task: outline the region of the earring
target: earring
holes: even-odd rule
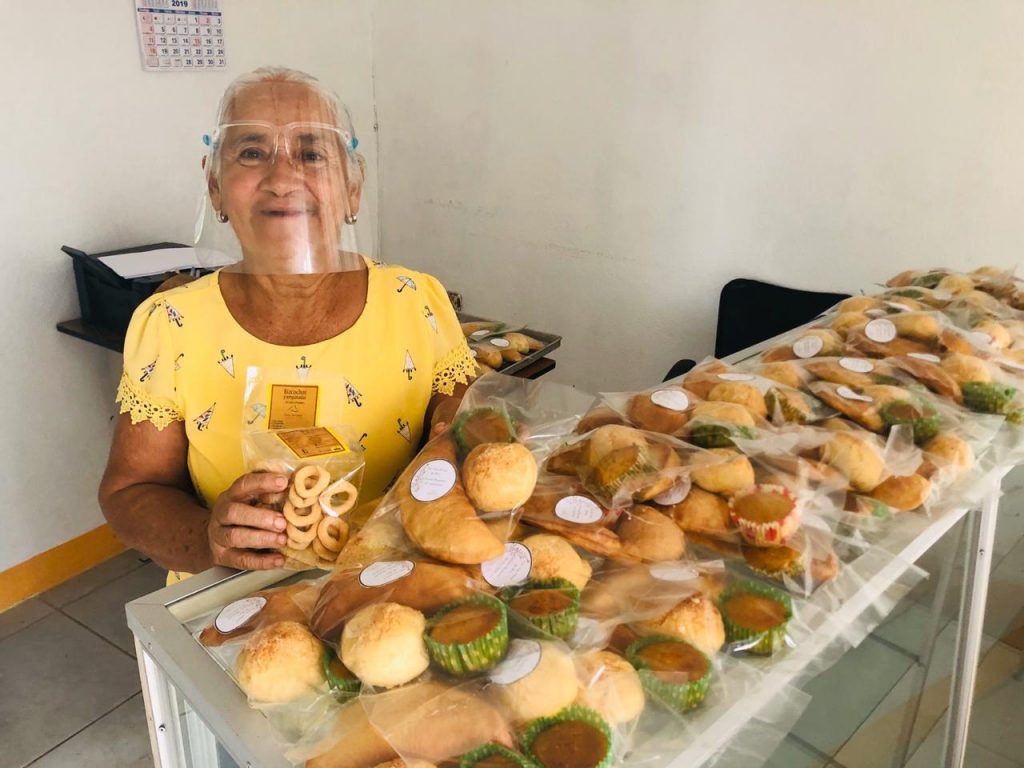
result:
[[[220,211],[216,211],[216,216],[217,220],[221,223],[227,223],[229,219],[227,215]]]
[[[353,214],[346,214],[344,218],[345,223],[351,225],[355,224],[357,221],[357,215]]]

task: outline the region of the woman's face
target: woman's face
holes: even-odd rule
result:
[[[303,83],[269,81],[245,89],[233,101],[218,139],[218,161],[210,173],[209,190],[214,208],[227,216],[240,242],[247,268],[265,272],[307,272],[329,269],[338,251],[340,229],[346,215],[358,213],[361,183],[349,183],[346,177],[346,152],[341,135],[329,127],[336,125],[335,115],[318,94]]]

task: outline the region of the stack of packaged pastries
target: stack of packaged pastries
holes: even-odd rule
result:
[[[815,602],[871,553],[884,551],[885,532],[897,515],[935,513],[984,485],[983,465],[997,445],[1005,462],[1021,457],[1024,292],[1011,274],[983,268],[967,275],[938,270],[901,274],[873,296],[855,296],[740,364],[706,359],[683,377],[645,390],[601,394],[585,412],[558,413],[539,404],[558,387],[489,374],[473,385],[449,430],[428,442],[357,531],[354,523],[328,574],[248,596],[203,621],[196,635],[281,733],[288,759],[319,768],[394,766],[521,766],[571,768],[627,765],[642,751],[642,764],[666,764],[706,718],[750,692],[766,665],[783,663],[808,635],[829,624],[820,605],[838,605],[849,594]],[[295,509],[319,490],[317,473],[292,466]]]

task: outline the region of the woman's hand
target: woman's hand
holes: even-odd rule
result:
[[[214,564],[245,570],[261,570],[282,567],[286,559],[281,554],[261,552],[256,550],[278,549],[286,544],[285,521],[282,513],[251,505],[263,495],[280,493],[286,489],[289,480],[286,476],[267,472],[257,472],[243,475],[218,497],[211,513],[207,534]]]

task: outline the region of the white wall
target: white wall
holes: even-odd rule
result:
[[[811,289],[853,290],[912,266],[1014,263],[1024,244],[1024,154],[1020,150],[1024,129],[1024,5],[1008,0],[965,3],[958,0],[837,2],[794,1],[433,0],[429,3],[378,0],[373,41],[380,134],[383,250],[389,260],[417,263],[465,294],[467,309],[533,324],[565,335],[555,379],[606,390],[655,383],[675,360],[712,351],[718,290],[731,277],[750,276]]]
[[[0,230],[2,234],[0,298],[4,330],[0,353],[0,409],[4,431],[0,452],[4,481],[0,486],[0,572],[103,523],[94,497],[109,445],[120,356],[56,333],[54,323],[79,316],[70,259],[58,250],[63,243],[95,252],[163,239],[190,243],[200,178],[201,134],[210,130],[221,91],[234,76],[261,65],[280,64],[308,70],[339,91],[351,108],[370,169],[377,163],[372,118],[371,0],[223,0],[229,70],[203,73],[150,73],[142,72],[131,1],[84,3],[59,0],[46,6],[5,1],[0,36],[2,116],[0,120]],[[377,194],[372,181],[367,196],[371,211]]]

